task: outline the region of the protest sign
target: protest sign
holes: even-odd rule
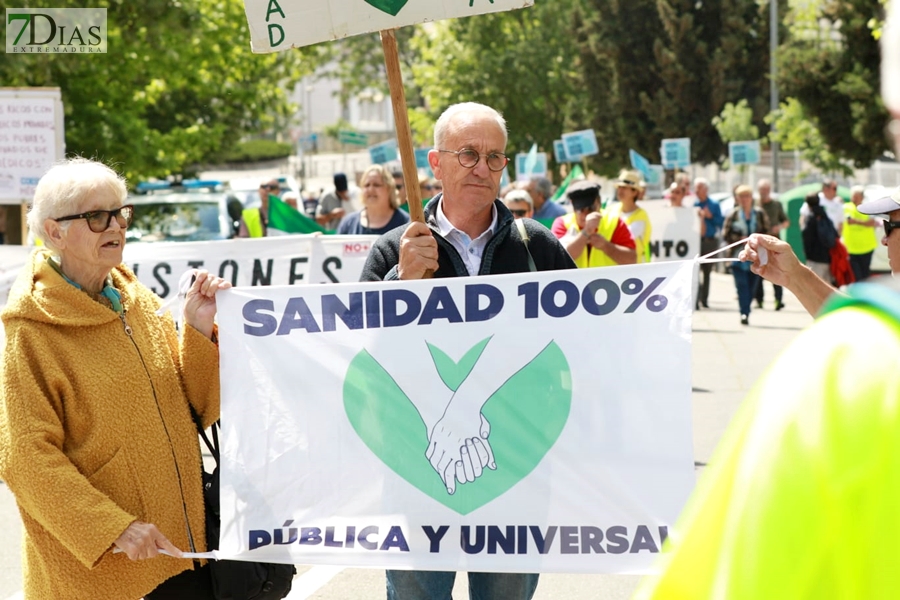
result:
[[[649,570],[693,486],[690,362],[691,262],[453,279],[227,290],[218,295],[222,402],[221,555],[249,560],[376,567],[513,572],[640,572]]]
[[[140,281],[165,300],[176,293],[181,274],[192,268],[202,268],[229,281],[236,286],[294,285],[302,283],[355,282],[359,280],[370,243],[378,236],[342,236],[288,235],[275,237],[203,242],[187,242],[133,243],[125,245],[123,262],[134,271]]]
[[[536,176],[547,177],[548,173],[548,169],[547,154],[543,152],[537,152],[533,153],[520,153],[516,154],[516,181],[528,181],[531,177]]]
[[[729,142],[729,160],[732,165],[736,166],[760,163],[760,144],[759,140],[748,141]]]
[[[382,164],[398,160],[398,152],[397,141],[393,139],[375,145],[368,148],[371,160],[373,164]]]
[[[258,53],[275,52],[382,30],[387,30],[420,23],[518,9],[533,5],[533,0],[492,0],[488,2],[435,2],[428,0],[326,0],[322,2],[311,2],[307,0],[245,0],[245,10],[250,30],[252,51]]]
[[[358,282],[371,246],[379,236],[375,235],[346,235],[344,236],[316,236],[312,241],[312,254],[310,262],[310,271],[305,283],[325,283]]]
[[[675,138],[671,139],[662,139],[660,152],[662,165],[667,169],[684,169],[691,165],[691,143],[690,138]]]
[[[65,146],[63,109],[60,88],[0,88],[0,204],[14,204],[31,200],[39,178],[59,159],[63,158]]]
[[[651,237],[649,243],[651,257],[653,262],[692,259],[700,253],[700,231],[699,220],[695,208],[687,206],[679,207],[669,207],[659,201],[641,202],[640,206],[647,212],[652,228]]]
[[[595,132],[593,129],[565,133],[561,136],[564,146],[566,155],[569,161],[580,161],[585,157],[598,154],[599,150]]]

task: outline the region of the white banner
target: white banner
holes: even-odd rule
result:
[[[313,241],[313,255],[310,265],[310,271],[307,283],[329,283],[358,282],[360,277],[371,246],[379,236],[375,235],[330,235],[326,236],[316,236]]]
[[[218,295],[222,393],[221,554],[247,560],[374,567],[515,572],[644,572],[650,568],[694,484],[691,426],[691,262],[480,277],[380,283],[234,289]]]
[[[647,211],[652,227],[650,247],[653,262],[692,259],[700,253],[700,226],[696,208],[687,206],[677,207],[666,207],[662,201],[644,201],[639,205]]]
[[[245,0],[245,10],[250,28],[252,52],[269,53],[372,32],[445,19],[518,9],[533,5],[533,0],[496,0],[473,2],[441,0],[325,0],[318,2],[307,0]]]
[[[181,274],[192,268],[203,268],[237,286],[294,285],[301,283],[352,282],[358,281],[371,243],[378,236],[325,236],[311,235],[290,235],[262,238],[201,242],[128,243],[124,249],[123,262],[135,272],[139,280],[164,299],[176,293]]]

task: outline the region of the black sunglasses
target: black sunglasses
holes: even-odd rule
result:
[[[521,218],[526,216],[528,211],[525,209],[510,209],[510,212],[516,217]]]
[[[85,219],[91,231],[97,233],[102,233],[108,229],[113,217],[115,217],[120,227],[126,229],[132,222],[134,210],[134,205],[125,205],[117,209],[111,210],[97,210],[53,219],[58,222],[81,219]]]
[[[892,231],[896,229],[900,228],[900,221],[893,221],[885,220],[882,221],[885,235],[885,237],[889,237]]]
[[[278,190],[280,189],[280,186],[276,185],[264,184],[260,186],[261,189]]]

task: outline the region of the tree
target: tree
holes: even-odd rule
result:
[[[449,105],[463,101],[477,101],[498,109],[506,120],[509,132],[508,152],[527,151],[535,141],[541,149],[552,153],[552,143],[571,124],[572,105],[584,100],[577,87],[577,54],[572,34],[573,27],[572,8],[579,0],[558,3],[540,2],[529,8],[438,22],[430,31],[424,30],[413,41],[423,59],[412,70],[425,102],[423,110],[433,120]]]
[[[587,94],[585,104],[591,108],[586,116],[598,135],[600,155],[592,160],[592,166],[608,174],[614,173],[628,162],[628,151],[631,147],[646,156],[658,155],[660,139],[655,122],[646,109],[648,93],[662,88],[662,82],[654,68],[654,36],[662,30],[655,0],[635,0],[628,2],[616,0],[588,0],[584,8],[577,10],[578,28],[578,45],[581,65],[580,76]]]
[[[780,110],[775,114],[768,116],[767,120],[775,123],[775,131],[769,134],[770,138],[779,143],[784,150],[791,151],[796,150],[800,151],[802,159],[808,162],[824,173],[839,173],[845,176],[851,175],[853,171],[852,167],[843,161],[831,151],[815,122],[805,112],[804,106],[795,98],[789,98],[780,104]]]
[[[884,19],[883,6],[879,3],[861,0],[848,0],[820,5],[815,4],[806,12],[795,11],[791,16],[790,39],[783,47],[779,59],[779,84],[785,95],[795,98],[802,106],[804,115],[812,120],[826,147],[835,157],[849,160],[862,169],[891,148],[884,132],[890,118],[880,99],[879,47],[871,29]]]
[[[60,86],[66,115],[66,153],[94,157],[117,166],[130,180],[181,172],[231,146],[243,135],[285,126],[291,113],[284,90],[314,66],[316,49],[255,56],[250,52],[248,27],[241,0],[149,0],[139,3],[122,0],[102,0],[92,5],[107,8],[108,54],[85,55],[20,54],[0,64],[0,79],[8,86]],[[75,7],[84,3],[68,0],[33,0],[29,7]]]
[[[753,123],[764,127],[768,93],[768,7],[749,0],[715,0],[704,2],[689,0],[658,0],[657,4],[664,34],[654,42],[654,60],[651,67],[656,70],[662,85],[649,91],[643,99],[643,108],[655,123],[659,137],[691,137],[693,159],[702,163],[717,162],[724,154],[723,145],[711,121],[721,112],[726,103],[744,99],[753,112]]]

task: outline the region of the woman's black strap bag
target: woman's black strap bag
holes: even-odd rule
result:
[[[286,597],[291,590],[293,577],[296,573],[295,565],[285,564],[222,560],[209,560],[214,595],[217,600],[280,600]],[[211,428],[213,441],[211,443],[202,427],[200,419],[191,406],[191,411],[200,436],[217,463],[212,473],[203,472],[205,509],[206,540],[208,549],[218,549],[220,532],[219,465],[218,422],[214,423]]]

